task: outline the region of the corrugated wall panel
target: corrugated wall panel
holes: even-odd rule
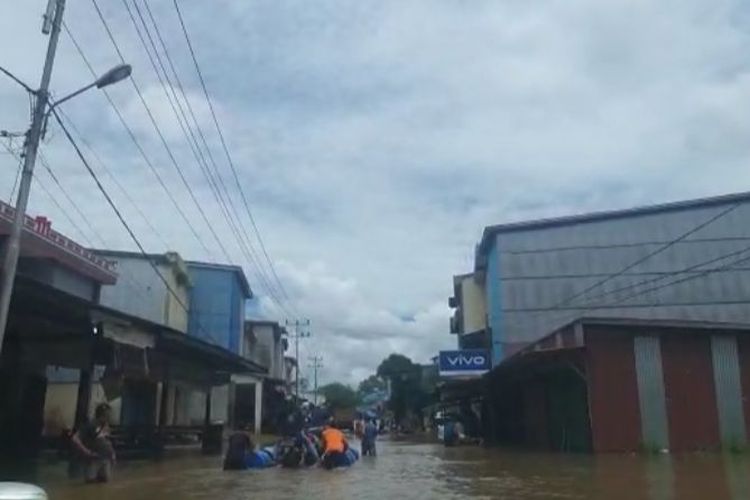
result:
[[[750,337],[746,336],[740,336],[737,338],[738,348],[738,353],[740,372],[742,397],[746,434],[750,436]]]
[[[722,442],[725,447],[736,446],[744,446],[746,442],[746,436],[742,400],[742,394],[739,363],[736,337],[727,335],[713,335],[711,339],[711,347],[717,407]]]
[[[631,335],[602,332],[597,329],[589,327],[585,333],[587,359],[588,393],[591,416],[592,440],[592,449],[597,452],[614,451],[630,451],[639,449],[641,441],[640,415],[632,340]]]
[[[502,333],[502,342],[517,343],[535,341],[585,310],[561,310],[554,307],[572,296],[642,258],[692,228],[726,209],[729,204],[669,212],[502,233],[496,237],[501,254],[492,261],[499,264],[502,280],[495,283],[502,290],[494,295],[500,299],[502,312],[494,330]],[[621,303],[615,302],[633,292],[633,288],[598,299],[586,300],[583,296],[575,303],[598,306],[603,301],[605,306],[586,309],[586,315],[601,317],[635,317],[643,319],[679,319],[750,323],[750,265],[736,267],[655,291]],[[737,209],[625,273],[607,282],[587,295],[592,296],[629,286],[746,248],[750,237],[750,227],[745,223],[750,215],[750,204],[745,203]]]
[[[686,451],[716,448],[721,446],[712,362],[710,337],[685,332],[680,334],[669,334],[661,336],[662,358],[669,428],[670,448],[675,451]]]
[[[659,337],[653,336],[636,336],[633,340],[633,350],[635,362],[642,433],[642,442],[646,447],[669,448],[669,440],[661,350]]]

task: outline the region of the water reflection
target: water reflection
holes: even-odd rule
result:
[[[121,464],[114,482],[108,485],[87,486],[66,480],[64,464],[42,466],[38,479],[55,500],[186,498],[214,500],[320,498],[333,500],[406,498],[419,499],[515,498],[520,499],[642,499],[646,500],[750,498],[748,475],[748,457],[741,455],[696,454],[677,457],[631,455],[562,455],[473,448],[447,448],[433,444],[382,442],[377,459],[365,458],[348,470],[328,471],[317,469],[292,471],[277,468],[259,471],[222,472],[219,457],[184,456],[158,462],[141,461]]]

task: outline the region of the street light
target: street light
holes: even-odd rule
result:
[[[128,64],[121,64],[112,68],[99,77],[96,81],[52,103],[46,113],[47,117],[55,107],[69,100],[94,87],[100,89],[128,78],[132,72],[132,67]]]
[[[125,64],[118,65],[105,73],[93,83],[73,93],[54,103],[49,103],[49,86],[63,15],[65,0],[51,0],[47,15],[51,17],[54,10],[54,19],[50,24],[51,32],[39,89],[32,92],[36,98],[30,127],[26,137],[24,152],[24,162],[11,232],[7,239],[0,283],[0,352],[1,354],[6,329],[10,304],[20,251],[21,234],[26,212],[35,162],[44,125],[47,117],[53,108],[93,87],[102,88],[125,79],[130,75],[132,68]],[[29,91],[30,87],[7,71],[2,71]]]

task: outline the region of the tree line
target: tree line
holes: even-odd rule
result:
[[[375,373],[360,381],[356,389],[348,385],[338,382],[334,382],[320,387],[318,393],[324,397],[329,408],[333,410],[350,409],[361,405],[367,396],[377,392],[390,390],[390,396],[387,402],[387,409],[391,411],[396,422],[400,423],[408,417],[419,417],[425,407],[433,404],[436,400],[435,388],[437,380],[437,373],[432,365],[422,365],[415,363],[408,357],[400,354],[394,353],[385,358],[379,365]]]

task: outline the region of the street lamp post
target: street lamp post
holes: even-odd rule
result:
[[[8,318],[9,309],[20,251],[20,243],[36,158],[46,118],[54,107],[72,98],[93,87],[102,88],[127,78],[133,69],[128,65],[119,65],[107,72],[94,82],[51,104],[49,100],[49,86],[66,0],[50,0],[43,30],[51,28],[49,41],[39,90],[33,91],[35,102],[31,125],[27,133],[24,148],[24,161],[12,228],[5,247],[2,269],[0,277],[0,354],[1,354]],[[31,88],[5,70],[4,71],[27,90]]]

